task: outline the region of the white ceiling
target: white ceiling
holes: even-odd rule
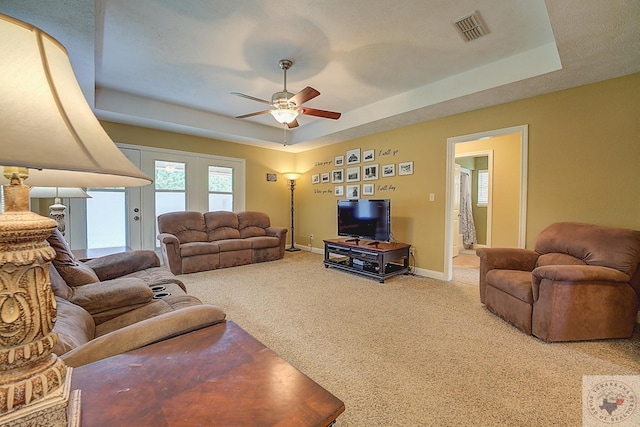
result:
[[[395,3],[388,0],[189,0],[61,0],[42,2],[38,0],[3,0],[0,11],[41,27],[66,45],[81,86],[98,117],[107,120],[210,137],[225,140],[296,152],[428,120],[634,73],[640,71],[640,0],[403,0]],[[287,132],[288,146],[283,146],[283,128],[268,114],[247,119],[234,119],[238,115],[264,110],[266,105],[231,95],[235,91],[268,100],[283,87],[283,74],[277,62],[285,58],[294,62],[287,75],[287,89],[294,93],[310,85],[322,94],[304,105],[343,113],[338,121],[307,116],[299,117],[300,127]],[[464,42],[450,22],[478,10],[490,34],[474,41]]]

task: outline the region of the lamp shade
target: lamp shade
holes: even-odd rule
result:
[[[93,198],[81,188],[53,187],[31,187],[28,195],[32,198]]]
[[[291,180],[295,180],[299,178],[301,174],[300,173],[292,172],[286,172],[288,173],[284,173],[284,175],[287,179]]]
[[[36,27],[0,13],[0,183],[9,182],[1,175],[3,166],[16,166],[29,168],[28,186],[95,187],[137,186],[149,184],[153,181],[133,165],[120,151],[103,129],[86,101],[73,72],[66,50],[59,42]]]

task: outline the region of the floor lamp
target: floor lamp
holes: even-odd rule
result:
[[[285,250],[291,252],[301,251],[300,249],[295,247],[294,242],[295,238],[294,229],[294,192],[296,183],[296,179],[301,175],[297,173],[286,173],[285,175],[288,180],[289,185],[291,193],[291,246]]]
[[[54,204],[49,206],[50,212],[49,216],[57,222],[57,229],[65,236],[66,223],[65,219],[66,215],[65,211],[66,207],[61,201],[62,198],[90,198],[92,197],[81,188],[55,187],[31,187],[30,192],[30,198],[54,198]]]
[[[0,425],[17,426],[35,425],[64,426],[79,425],[80,392],[71,392],[71,370],[52,351],[57,338],[53,328],[56,317],[56,302],[50,284],[49,267],[56,253],[45,240],[57,227],[55,220],[29,212],[29,185],[41,186],[89,187],[137,186],[149,184],[151,180],[126,159],[100,125],[86,101],[76,80],[65,48],[50,36],[31,25],[0,13],[0,183],[4,184],[5,213],[0,214]]]

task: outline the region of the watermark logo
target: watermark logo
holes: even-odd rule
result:
[[[614,426],[619,427],[640,426],[640,411],[638,399],[640,395],[640,376],[583,376],[582,398],[583,414],[582,419],[584,427]]]

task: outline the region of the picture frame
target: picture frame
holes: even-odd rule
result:
[[[362,176],[363,174],[363,180],[377,180],[379,176],[379,164],[373,164],[369,165],[366,165],[362,167],[363,171]]]
[[[266,181],[269,182],[277,182],[277,174],[273,173],[267,173],[266,176]]]
[[[334,183],[340,183],[344,182],[344,169],[336,169],[331,171],[331,182]]]
[[[312,184],[316,184],[320,183],[320,175],[318,174],[314,174],[311,176],[312,180]]]
[[[344,156],[336,156],[334,160],[334,165],[337,166],[344,166]]]
[[[360,181],[360,167],[358,166],[356,167],[347,168],[346,177],[346,182],[355,182]]]
[[[346,188],[346,193],[345,197],[349,199],[359,199],[360,197],[360,187],[359,183],[354,185],[347,185]]]
[[[391,177],[395,176],[395,164],[388,164],[382,166],[382,176],[383,178],[387,177]]]
[[[334,195],[338,197],[340,197],[344,196],[344,186],[340,185],[341,186],[335,186],[334,191]]]
[[[366,150],[363,152],[362,161],[363,162],[370,162],[375,160],[375,150],[371,149],[372,150]]]
[[[398,174],[399,176],[408,175],[412,175],[414,171],[413,166],[413,161],[408,161],[410,162],[404,162],[398,163]]]
[[[327,172],[321,174],[321,181],[322,183],[326,183],[330,182],[330,174]]]
[[[346,159],[347,165],[356,164],[360,163],[361,156],[361,152],[360,147],[356,149],[348,150],[346,153]]]
[[[374,191],[375,185],[373,184],[363,184],[362,187],[362,195],[365,196],[372,196],[374,195]]]

